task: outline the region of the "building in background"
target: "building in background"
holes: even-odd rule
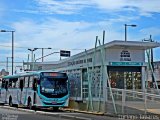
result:
[[[8,73],[10,72],[5,71],[5,69],[2,69],[0,72],[0,87],[2,82],[2,77],[10,74]]]
[[[5,71],[5,69],[2,69],[0,72],[0,77],[4,76],[9,75],[9,72]]]

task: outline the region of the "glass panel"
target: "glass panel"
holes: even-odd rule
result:
[[[141,89],[141,73],[139,72],[134,72],[133,75],[134,82],[135,88],[136,89]]]
[[[33,86],[33,76],[30,76],[29,79],[29,87],[32,88]]]
[[[42,79],[41,80],[41,91],[45,93],[53,93],[51,94],[55,93],[54,94],[66,93],[67,91],[67,81],[65,80],[59,79],[57,80],[53,78],[44,78]]]
[[[126,88],[127,89],[139,89],[143,88],[140,86],[142,86],[141,79],[141,72],[129,72],[123,71],[125,72],[121,71],[109,71],[109,78],[111,85],[112,88],[117,88],[122,89]]]
[[[88,97],[88,76],[87,69],[82,69],[82,93],[83,91],[82,95],[84,95],[81,97],[85,98]]]
[[[81,97],[81,72],[78,68],[77,70],[68,70],[67,74],[68,72],[68,79],[70,83],[70,96],[73,97]]]
[[[124,72],[117,72],[116,79],[117,88],[122,89],[124,89]]]
[[[124,77],[126,81],[126,89],[133,89],[133,83],[132,76],[132,72],[124,72]]]
[[[109,77],[111,85],[112,88],[116,88],[117,87],[116,78],[116,72],[112,71],[109,71]]]
[[[25,87],[28,87],[28,77],[25,77]]]

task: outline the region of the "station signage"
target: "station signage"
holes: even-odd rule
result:
[[[62,50],[60,50],[60,56],[65,57],[70,57],[70,53],[71,55],[70,51]]]
[[[114,66],[142,66],[144,64],[141,62],[110,62],[109,65]]]
[[[82,59],[69,62],[68,61],[68,66],[72,66],[85,63],[89,63],[92,62],[92,58],[87,58],[89,59]]]
[[[131,56],[129,51],[125,50],[123,50],[120,54],[120,61],[131,61]]]

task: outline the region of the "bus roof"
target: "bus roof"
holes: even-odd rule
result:
[[[7,79],[8,78],[16,78],[24,76],[33,75],[40,75],[40,73],[47,72],[57,72],[59,71],[54,71],[49,70],[45,71],[29,71],[21,73],[16,74],[14,75],[10,75],[4,76],[2,77]],[[64,72],[60,72],[58,73],[62,73]]]

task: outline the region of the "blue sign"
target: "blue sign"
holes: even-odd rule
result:
[[[110,62],[110,64],[108,65],[115,66],[142,66],[143,64],[143,62]]]

